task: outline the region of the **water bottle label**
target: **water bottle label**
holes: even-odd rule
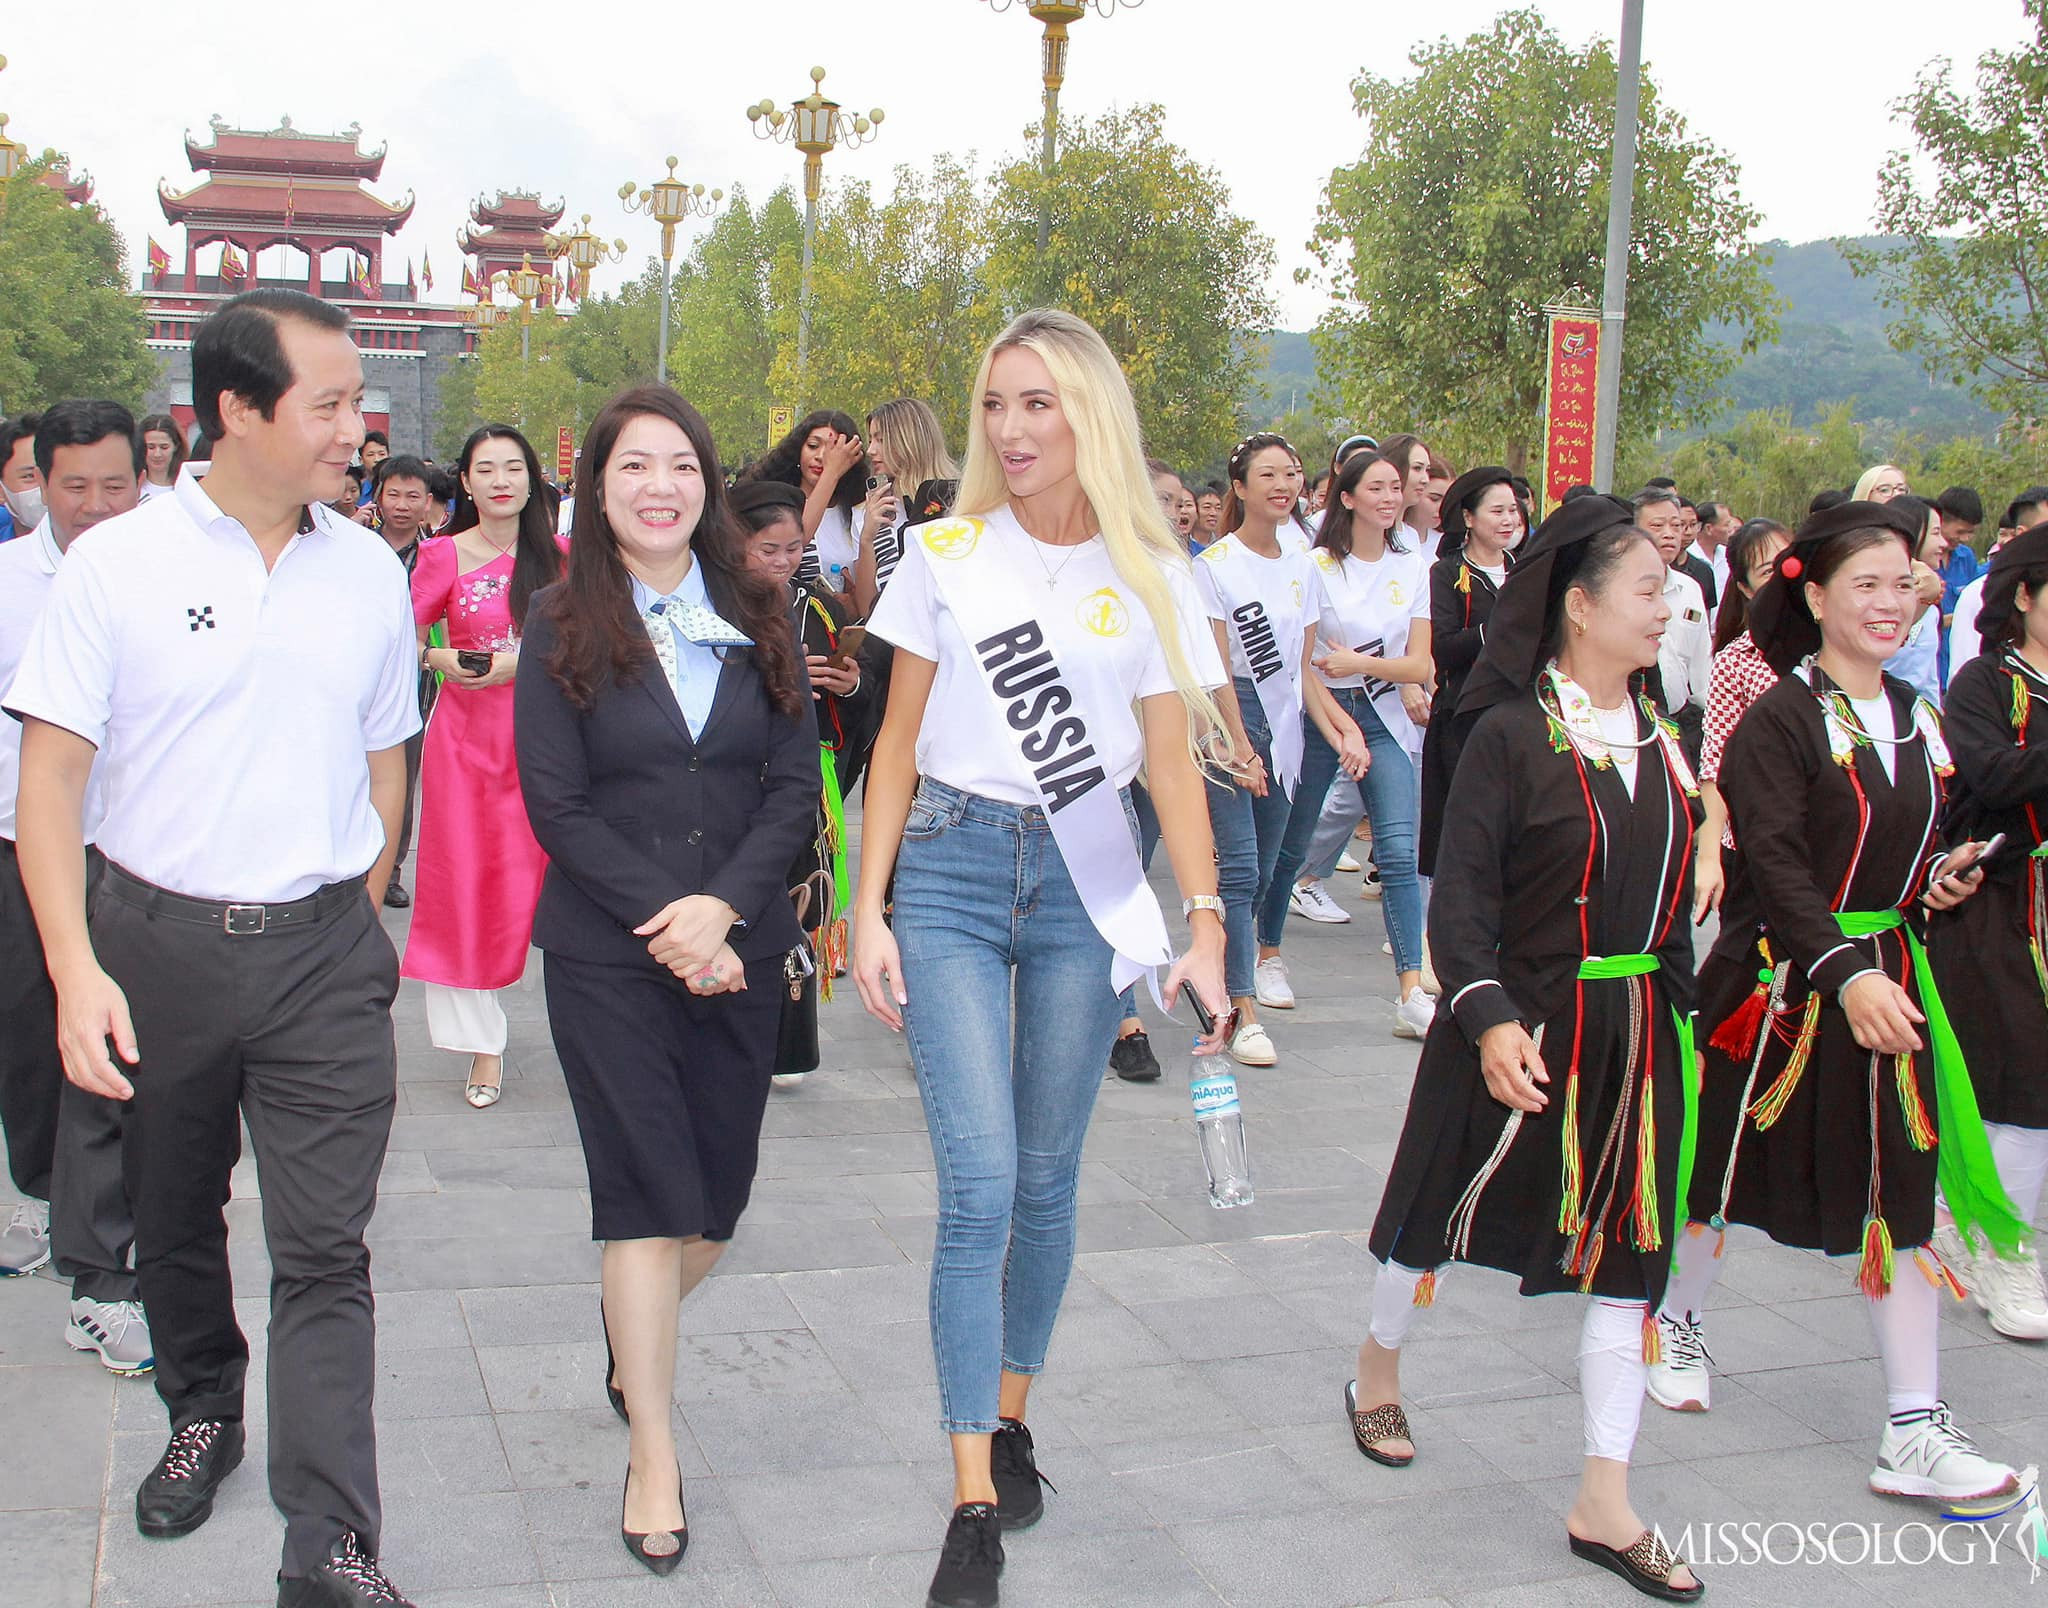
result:
[[[1237,1114],[1240,1108],[1234,1075],[1226,1074],[1197,1078],[1191,1082],[1191,1093],[1195,1117],[1199,1119]]]

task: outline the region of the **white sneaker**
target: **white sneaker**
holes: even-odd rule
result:
[[[787,1090],[801,1087],[806,1077],[805,1072],[773,1073],[771,1080],[773,1087]]]
[[[1956,1427],[1946,1403],[1939,1402],[1929,1409],[1906,1416],[1907,1422],[1888,1420],[1881,1442],[1879,1459],[1868,1481],[1874,1492],[1956,1501],[1981,1499],[2016,1491],[2017,1475],[2010,1466],[1982,1457],[1966,1434]]]
[[[75,1350],[97,1352],[105,1369],[120,1376],[133,1376],[151,1371],[153,1367],[153,1345],[142,1306],[136,1301],[102,1302],[89,1298],[75,1298],[70,1302],[66,1342]]]
[[[1375,866],[1367,871],[1360,888],[1360,898],[1368,901],[1381,900],[1383,896],[1383,885],[1378,871]]]
[[[1294,1009],[1297,1001],[1287,975],[1283,959],[1276,955],[1256,963],[1254,997],[1259,1006],[1277,1009]]]
[[[1673,1411],[1704,1412],[1710,1409],[1711,1385],[1710,1356],[1705,1345],[1699,1321],[1672,1317],[1660,1311],[1657,1315],[1662,1360],[1648,1368],[1647,1394],[1659,1405]]]
[[[1291,895],[1290,904],[1294,912],[1312,921],[1328,924],[1345,924],[1352,920],[1351,914],[1336,904],[1320,881],[1296,883]]]
[[[1273,1066],[1277,1061],[1277,1052],[1263,1026],[1254,1021],[1241,1024],[1230,1041],[1229,1050],[1233,1058],[1241,1064],[1258,1067]]]
[[[1974,1259],[1974,1279],[1966,1282],[1994,1329],[2005,1337],[2023,1340],[2048,1340],[2048,1298],[2036,1250],[2030,1247],[2013,1259],[1990,1255]]]
[[[47,1202],[25,1197],[17,1204],[7,1228],[0,1232],[0,1277],[16,1277],[30,1274],[50,1260],[49,1209]]]
[[[1397,1005],[1393,1032],[1396,1037],[1418,1040],[1425,1039],[1435,1015],[1435,1004],[1418,985]]]
[[[1351,874],[1359,873],[1363,868],[1362,863],[1347,849],[1341,853],[1335,864],[1334,868],[1337,872]]]

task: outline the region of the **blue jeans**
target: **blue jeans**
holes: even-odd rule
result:
[[[1332,695],[1360,726],[1372,758],[1366,776],[1356,784],[1374,835],[1373,858],[1381,874],[1383,917],[1398,971],[1420,971],[1423,925],[1416,857],[1417,794],[1414,762],[1399,740],[1389,732],[1361,688],[1335,688]],[[1337,754],[1313,722],[1306,723],[1302,771],[1288,825],[1258,917],[1258,941],[1264,945],[1279,945],[1294,882],[1302,867],[1332,779],[1338,774]]]
[[[1160,824],[1148,793],[1142,784],[1134,782],[1128,792],[1138,826],[1141,865],[1149,872],[1161,834]],[[1124,990],[1118,998],[1121,1012],[1119,1021],[1135,1019],[1137,1015],[1135,986]]]
[[[945,1432],[992,1433],[999,1427],[999,1374],[1041,1372],[1074,1254],[1076,1197],[1083,1143],[1120,1009],[1110,984],[1111,948],[1096,930],[1073,886],[1042,809],[993,801],[924,779],[903,832],[895,880],[894,930],[902,955],[906,1034],[930,1130],[939,1194],[938,1228],[930,1284],[930,1317]]]
[[[1218,868],[1218,891],[1224,905],[1226,991],[1233,999],[1253,994],[1256,959],[1254,928],[1256,912],[1266,892],[1293,810],[1273,771],[1270,736],[1264,711],[1251,680],[1239,677],[1234,684],[1246,732],[1267,769],[1269,789],[1263,798],[1232,782],[1207,778],[1207,797]]]

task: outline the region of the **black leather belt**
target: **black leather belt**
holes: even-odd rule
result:
[[[106,865],[103,887],[110,894],[137,909],[169,919],[212,928],[234,936],[255,936],[290,928],[315,925],[335,915],[365,895],[365,883],[360,879],[326,885],[312,894],[293,901],[266,904],[206,900],[179,894],[139,879],[111,862]]]

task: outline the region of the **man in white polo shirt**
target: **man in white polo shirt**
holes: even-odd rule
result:
[[[20,1276],[50,1261],[73,1288],[65,1337],[74,1348],[95,1351],[108,1369],[121,1375],[148,1372],[152,1345],[128,1257],[134,1234],[121,1168],[121,1105],[67,1083],[57,1049],[57,1004],[21,876],[14,841],[20,725],[0,718],[0,1125],[5,1128],[10,1174],[25,1198],[0,1236],[0,1275]],[[56,403],[40,415],[32,450],[45,493],[45,517],[20,539],[0,547],[0,691],[11,678],[66,552],[83,532],[138,506],[144,455],[142,437],[129,410],[110,400]],[[88,888],[98,877],[96,837],[104,802],[96,779],[88,785],[80,827],[88,862]]]
[[[1657,697],[1659,706],[1677,725],[1683,750],[1694,765],[1698,763],[1703,733],[1704,708],[1711,677],[1711,624],[1700,584],[1680,566],[1684,543],[1684,508],[1676,492],[1649,486],[1634,499],[1637,526],[1651,537],[1667,567],[1663,596],[1671,611],[1659,651]]]
[[[192,352],[195,411],[214,447],[211,471],[77,541],[59,572],[5,703],[24,723],[18,814],[20,860],[57,996],[65,1076],[89,1092],[128,1101],[123,1158],[138,1230],[137,1261],[172,1438],[135,1499],[139,1529],[162,1538],[198,1528],[242,1453],[247,1343],[234,1318],[223,1209],[245,1119],[257,1158],[273,1283],[267,1372],[270,1494],[285,1518],[280,1608],[391,1608],[404,1602],[375,1559],[381,1523],[373,1427],[374,1315],[365,1238],[395,1103],[395,956],[368,890],[386,885],[404,789],[404,742],[418,726],[416,641],[402,565],[378,536],[329,509],[362,436],[362,367],[342,312],[299,292],[264,289],[228,300],[200,328]],[[107,864],[86,923],[80,812],[96,751],[108,801],[98,840]],[[209,1594],[249,1595],[223,1580]]]

